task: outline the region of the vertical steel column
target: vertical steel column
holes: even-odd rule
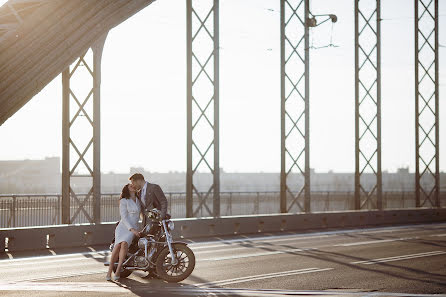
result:
[[[309,27],[308,25],[310,0],[305,0],[305,7],[304,11],[305,25],[304,37],[305,43],[305,176],[304,183],[305,181],[304,190],[304,208],[306,213],[311,212],[311,196],[310,173],[311,175],[310,166],[310,151],[309,149],[310,145],[309,138],[310,140],[309,121],[309,97],[310,93],[309,76],[310,55],[309,54]]]
[[[101,64],[103,49],[107,34],[106,34],[92,46],[93,56],[93,118],[94,122],[93,129],[93,219],[94,223],[101,223],[101,181],[100,158],[100,108],[100,100],[101,70]]]
[[[186,49],[187,71],[187,156],[186,179],[186,217],[193,217],[193,189],[192,185],[193,181],[192,176],[192,1],[188,0],[186,3],[186,40],[187,44]]]
[[[435,117],[436,142],[435,149],[436,159],[435,166],[436,170],[435,185],[435,199],[436,207],[441,207],[440,200],[440,167],[439,163],[440,155],[439,124],[439,53],[438,46],[439,48],[438,25],[438,0],[435,0],[435,13],[434,17],[435,25],[435,82],[435,108],[436,112]]]
[[[297,211],[311,212],[310,183],[309,140],[309,30],[307,22],[309,15],[309,0],[280,0],[280,20],[281,68],[281,164],[280,187],[280,212],[292,212],[294,206]],[[299,188],[299,179],[303,179],[303,185]],[[287,202],[289,196],[291,203]],[[293,171],[297,169],[297,174]],[[303,195],[303,204],[301,201]]]
[[[363,1],[355,0],[355,117],[355,209],[370,208],[383,209],[382,196],[381,142],[381,65],[380,57],[381,53],[380,32],[380,0],[369,0]],[[360,179],[368,168],[376,179],[373,185],[367,185]]]
[[[200,1],[197,8],[193,6],[193,0],[186,0],[187,42],[187,162],[186,185],[186,217],[195,217],[203,206],[211,216],[220,217],[220,185],[219,146],[219,0]],[[205,192],[201,192],[194,184],[194,175],[202,165],[205,170],[209,170],[213,176],[211,185]],[[194,194],[198,199],[198,205],[194,211],[193,200]],[[206,202],[209,197],[213,198],[211,211]],[[211,137],[210,143],[206,141],[206,131]],[[206,46],[211,41],[210,52],[206,52]],[[209,160],[212,151],[213,162]],[[210,89],[208,84],[213,85]],[[212,89],[211,94],[207,93]]]
[[[438,32],[438,0],[415,0],[415,110],[415,135],[416,171],[415,176],[416,206],[419,207],[425,206],[428,201],[431,206],[440,207],[439,186],[440,188],[439,175],[439,105]]]
[[[414,59],[415,57],[414,65],[415,69],[414,73],[415,79],[415,163],[415,203],[416,207],[420,207],[420,189],[419,154],[419,116],[419,96],[418,98],[419,90],[419,80],[418,63],[419,59],[418,57],[419,51],[418,20],[419,22],[418,14],[418,0],[414,0],[414,15],[415,13],[414,22],[414,46],[415,44],[414,53],[415,51]]]
[[[286,169],[286,163],[285,152],[286,152],[285,129],[285,78],[284,80],[285,74],[285,1],[281,0],[280,3],[280,65],[281,87],[281,108],[280,112],[281,116],[281,161],[280,184],[280,213],[287,213],[287,204]]]
[[[360,158],[359,149],[359,87],[358,89],[359,81],[359,58],[358,54],[359,40],[359,22],[358,18],[359,4],[359,0],[354,0],[354,7],[355,39],[355,170],[354,187],[355,195],[354,204],[355,210],[359,210],[361,208],[360,195],[360,185],[359,162]]]
[[[91,48],[91,55],[89,50],[77,60],[72,69],[68,68],[62,73],[63,95],[62,140],[62,224],[72,224],[81,212],[90,223],[100,223],[101,219],[100,212],[101,185],[100,158],[100,103],[101,63],[102,51],[106,37],[106,33],[101,39],[96,42]],[[84,100],[80,101],[77,96],[71,85],[71,81],[76,73],[80,71],[80,67],[85,67],[85,73],[89,73],[91,77],[91,88]],[[77,195],[71,184],[72,178],[89,178],[92,185],[86,197],[82,199]],[[81,133],[72,133],[73,126],[80,125],[82,120],[88,122],[87,126],[91,128],[91,137],[87,144],[83,145],[80,138],[90,134],[83,129]],[[77,202],[78,206],[71,215],[71,199]],[[70,110],[70,103],[76,103],[75,113],[71,117]],[[86,174],[77,172],[81,163],[85,165]],[[77,154],[77,158],[73,160],[70,155],[71,148]],[[87,54],[92,56],[92,65],[87,64]],[[92,203],[92,214],[89,213],[85,206]],[[92,102],[92,111],[87,107],[89,102]],[[87,157],[92,150],[92,161]],[[76,161],[73,165],[70,161]],[[89,201],[91,196],[93,201]]]
[[[383,208],[382,182],[382,170],[381,163],[382,165],[381,146],[381,25],[381,11],[380,4],[381,0],[376,0],[376,14],[377,42],[377,59],[376,63],[377,89],[377,100],[376,104],[377,110],[377,175],[377,208],[382,211]]]
[[[213,196],[213,209],[214,217],[220,217],[220,176],[219,153],[219,0],[214,0],[214,65],[214,172],[213,181],[214,187]]]
[[[62,72],[62,86],[63,90],[62,99],[62,192],[62,209],[61,224],[70,224],[70,156],[69,152],[70,146],[70,116],[69,111],[70,89],[69,85],[70,75],[69,68],[68,68]]]

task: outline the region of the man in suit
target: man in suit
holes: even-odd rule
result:
[[[145,180],[143,175],[139,173],[134,173],[129,179],[131,182],[139,191],[138,193],[142,203],[145,210],[150,210],[155,208],[161,211],[161,219],[165,219],[166,217],[168,202],[160,186],[159,185],[150,183]],[[143,225],[145,225],[145,219],[144,217]]]

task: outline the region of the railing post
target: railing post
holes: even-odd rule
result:
[[[60,221],[61,215],[60,217],[61,209],[61,199],[60,195],[57,195],[57,199],[55,207],[55,218],[56,218],[55,222],[56,226],[57,224],[61,224],[61,219]]]
[[[12,197],[13,201],[12,199],[11,217],[11,227],[16,227],[16,205],[17,207],[16,197],[14,194]]]
[[[169,208],[169,212],[172,216],[172,193],[169,193],[169,204],[168,202]]]
[[[255,214],[259,214],[259,205],[260,201],[259,201],[260,199],[259,194],[261,193],[257,192],[256,195],[255,208],[254,212]]]
[[[232,215],[232,192],[230,192],[229,199],[229,214]]]
[[[203,214],[203,205],[204,203],[200,205],[200,215],[202,218]],[[200,194],[201,196],[204,194]]]
[[[330,196],[330,192],[328,190],[327,192],[326,205],[325,209],[326,207],[325,211],[329,211],[330,207],[330,198],[329,200]]]

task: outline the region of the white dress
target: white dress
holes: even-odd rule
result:
[[[130,245],[135,235],[130,231],[131,227],[137,230],[140,230],[139,217],[140,219],[141,208],[137,197],[135,202],[131,199],[122,198],[120,201],[120,213],[121,219],[118,225],[115,230],[115,244],[126,241],[130,247]]]

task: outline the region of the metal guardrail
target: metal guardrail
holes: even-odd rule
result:
[[[19,194],[15,195],[0,195],[0,228],[57,225],[61,224],[61,194]],[[256,192],[220,192],[221,216],[263,214],[279,213],[280,199],[280,191],[260,191]],[[337,211],[354,210],[354,192],[317,191],[311,193],[311,212]],[[114,222],[120,220],[119,209],[119,193],[103,193],[101,199],[101,222]],[[384,209],[411,208],[415,207],[415,192],[383,192]],[[165,192],[168,202],[168,212],[175,218],[184,218],[186,214],[185,203],[187,195],[183,192]],[[72,224],[89,223],[88,219],[83,212],[91,214],[93,209],[92,200],[86,202],[83,206],[83,210],[80,211],[78,203],[72,197],[71,202],[71,214],[72,214],[81,211]],[[212,216],[212,199],[201,204],[198,197],[194,195],[194,209],[198,208],[197,217],[207,217]],[[446,193],[441,193],[443,206],[446,199]],[[87,194],[79,194],[78,197],[85,198]],[[369,205],[369,209],[374,209],[375,205]]]

